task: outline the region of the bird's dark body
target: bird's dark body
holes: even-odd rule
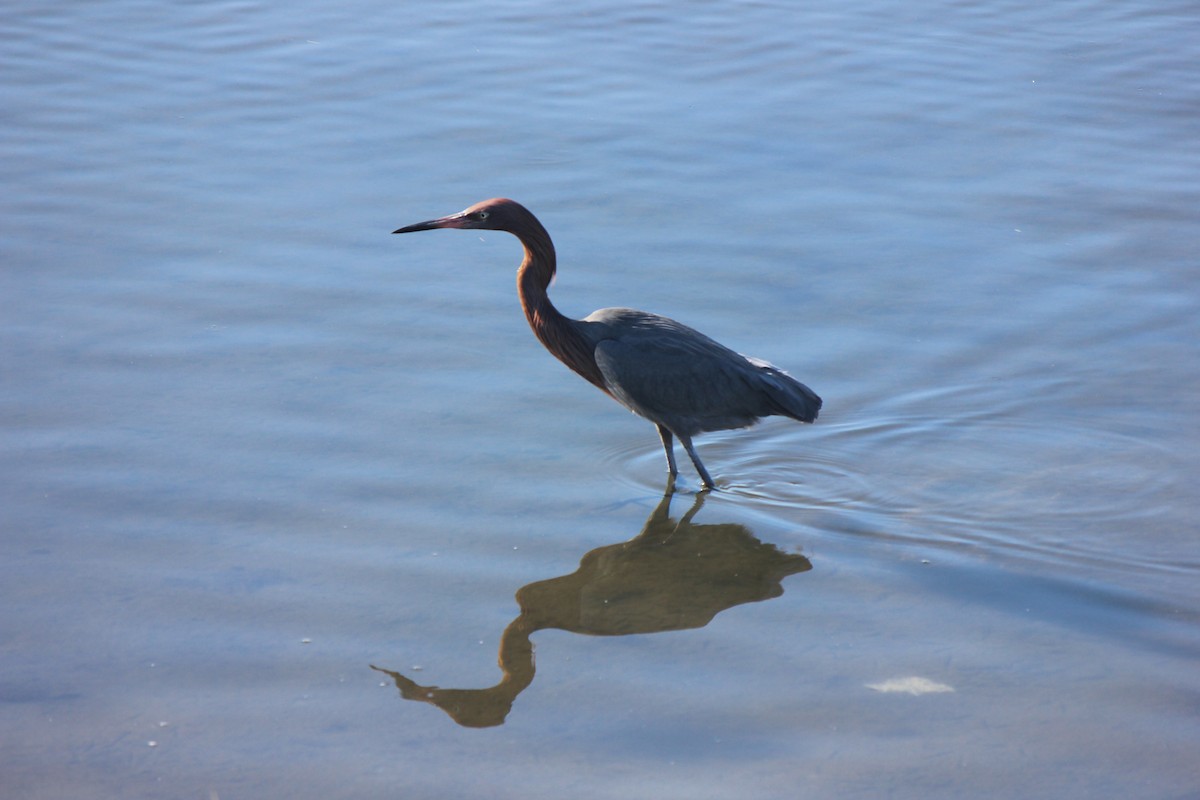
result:
[[[746,427],[769,415],[783,415],[807,422],[814,421],[821,402],[812,391],[767,362],[742,356],[699,332],[669,318],[632,309],[612,308],[599,310],[577,323],[594,347],[594,358],[612,396],[632,411],[680,435]]]
[[[769,415],[781,415],[805,422],[814,422],[823,402],[811,389],[765,361],[741,355],[676,320],[633,309],[609,308],[598,310],[581,320],[567,318],[556,310],[546,294],[556,269],[556,256],[548,233],[528,210],[511,200],[500,198],[482,202],[455,215],[401,228],[396,233],[441,228],[482,228],[513,232],[525,247],[525,257],[518,271],[518,290],[528,322],[542,345],[572,369],[626,407],[656,424],[667,455],[670,476],[677,474],[671,438],[679,437],[707,488],[714,485],[690,442],[696,433],[746,427]]]

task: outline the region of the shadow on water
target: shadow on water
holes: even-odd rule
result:
[[[446,689],[418,684],[398,672],[371,665],[373,669],[391,675],[403,698],[435,704],[463,727],[488,727],[502,724],[518,695],[533,682],[535,671],[532,634],[546,628],[597,636],[618,636],[704,628],[718,613],[735,606],[781,596],[784,577],[812,569],[811,562],[803,555],[783,553],[776,546],[759,541],[741,524],[696,524],[691,521],[703,505],[705,494],[699,494],[690,510],[677,522],[670,517],[670,491],[651,514],[640,534],[629,541],[597,548],[585,554],[575,573],[528,584],[515,593],[521,612],[507,627],[501,637],[498,662],[504,677],[494,686],[482,689]]]

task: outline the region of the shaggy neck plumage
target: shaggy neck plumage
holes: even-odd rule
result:
[[[593,348],[575,328],[573,322],[558,311],[548,297],[548,288],[556,273],[556,254],[550,237],[538,220],[531,213],[519,230],[510,231],[519,238],[526,252],[517,274],[518,293],[527,320],[536,337],[554,355],[575,372],[604,391],[608,391],[593,355]]]

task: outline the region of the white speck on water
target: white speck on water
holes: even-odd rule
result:
[[[889,679],[880,683],[866,684],[867,688],[883,693],[905,693],[915,696],[927,694],[953,692],[955,691],[953,687],[924,678],[914,676]]]

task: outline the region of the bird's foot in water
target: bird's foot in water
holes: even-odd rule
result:
[[[668,473],[668,477],[664,491],[664,493],[669,495],[683,490],[677,487],[677,474]],[[708,492],[715,491],[717,487],[713,483],[702,481],[700,487],[696,493],[699,494],[707,494]]]

